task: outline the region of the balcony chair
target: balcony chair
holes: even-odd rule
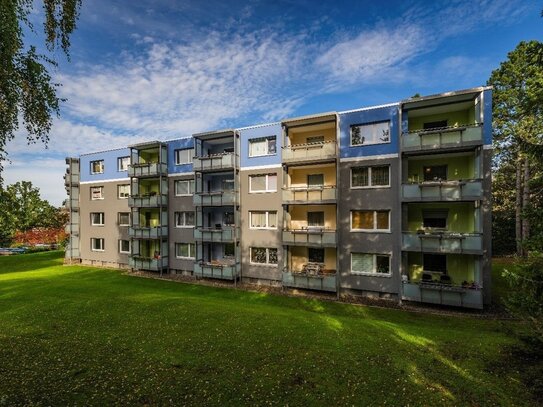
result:
[[[423,272],[422,274],[422,278],[421,278],[423,283],[432,283],[433,281],[433,279],[432,274]]]
[[[444,274],[440,276],[440,283],[443,284],[451,285],[452,283],[451,277],[448,275]]]

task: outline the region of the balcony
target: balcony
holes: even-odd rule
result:
[[[469,308],[479,309],[483,309],[483,297],[481,288],[477,287],[470,287],[435,283],[417,282],[403,282],[402,299],[411,301]]]
[[[295,246],[299,245],[303,246],[308,245],[312,246],[331,247],[335,247],[337,243],[336,233],[335,229],[314,228],[297,229],[284,229],[282,235],[282,240],[285,245],[291,245]]]
[[[168,173],[167,164],[163,163],[152,162],[148,163],[136,163],[131,165],[128,169],[128,173],[129,177],[157,177],[161,175],[165,176]]]
[[[136,195],[130,195],[128,202],[128,207],[151,208],[155,208],[163,206],[167,206],[168,202],[168,196],[164,194],[154,194],[150,194]]]
[[[199,240],[209,242],[233,242],[236,238],[236,227],[229,227],[225,226],[220,228],[196,227],[194,230],[194,236],[195,240]]]
[[[129,257],[129,266],[134,269],[140,270],[159,271],[163,270],[163,269],[167,268],[168,260],[168,256],[163,256],[159,258],[139,256],[137,255],[133,255]]]
[[[218,171],[232,169],[236,168],[236,157],[237,157],[234,153],[226,152],[204,156],[195,156],[193,159],[193,168],[195,172],[205,172]]]
[[[337,155],[336,141],[334,140],[312,143],[298,144],[287,146],[282,148],[282,159],[284,163],[306,163],[322,161],[330,161],[336,159]]]
[[[236,280],[239,276],[241,267],[239,263],[230,264],[220,263],[219,261],[203,262],[199,261],[194,264],[194,268],[193,275],[197,277],[204,278],[211,278],[227,280]]]
[[[295,187],[283,188],[282,195],[283,202],[289,204],[316,204],[335,203],[337,199],[337,188],[334,186],[321,186],[317,187],[313,186],[309,186],[305,187]]]
[[[482,145],[483,141],[482,134],[482,124],[455,127],[448,127],[436,129],[410,131],[402,134],[402,148],[404,152],[414,152],[441,149],[450,149],[470,147]]]
[[[236,204],[237,200],[237,191],[229,190],[224,191],[204,192],[196,193],[194,196],[194,206],[231,206]]]
[[[483,188],[481,180],[452,180],[448,181],[428,181],[417,183],[402,184],[402,196],[404,201],[444,201],[467,200],[478,200],[483,198]]]
[[[337,292],[337,278],[336,273],[313,274],[307,273],[283,271],[282,276],[282,285],[286,287],[316,290],[320,291],[333,292]]]
[[[168,234],[168,226],[148,227],[144,227],[135,225],[129,228],[129,237],[137,239],[157,239],[162,237],[166,237]]]
[[[448,253],[471,254],[482,254],[483,250],[483,238],[481,233],[462,233],[440,232],[421,233],[413,232],[402,232],[402,250],[407,251],[434,253]]]

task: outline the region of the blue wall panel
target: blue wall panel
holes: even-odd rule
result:
[[[484,103],[484,113],[483,134],[483,140],[485,145],[492,144],[492,91],[493,90],[489,89],[484,91],[483,95]]]
[[[118,171],[118,166],[117,159],[120,157],[124,157],[129,156],[129,149],[125,148],[119,149],[82,155],[81,154],[80,159],[81,182],[99,181],[124,178],[128,177],[127,171]],[[91,174],[90,162],[96,160],[104,160],[104,172],[100,174]]]
[[[279,122],[274,124],[267,125],[240,130],[239,129],[241,149],[240,166],[245,167],[273,165],[281,164],[281,157],[282,135],[281,126]],[[268,136],[276,136],[276,154],[272,155],[257,157],[249,157],[249,140],[255,138],[265,137]]]
[[[188,173],[193,171],[193,165],[191,164],[175,165],[175,150],[179,149],[183,149],[194,148],[194,141],[192,137],[185,138],[174,140],[168,142],[168,171],[170,174],[181,173]]]

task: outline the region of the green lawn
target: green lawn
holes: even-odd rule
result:
[[[63,265],[59,251],[0,258],[0,406],[25,405],[187,404],[192,405],[272,404],[281,405],[534,405],[535,401],[524,384],[517,369],[511,369],[504,362],[511,346],[519,343],[513,333],[521,328],[518,322],[489,320],[471,317],[447,317],[271,295],[130,277],[119,271]]]

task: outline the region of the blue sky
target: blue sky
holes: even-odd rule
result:
[[[238,127],[279,120],[286,117],[328,111],[338,111],[397,101],[417,93],[424,95],[484,85],[490,74],[521,40],[541,40],[543,32],[542,2],[513,0],[431,1],[328,1],[294,0],[254,1],[83,0],[79,26],[73,37],[70,62],[57,52],[59,67],[52,75],[63,85],[58,92],[67,100],[62,106],[61,117],[55,120],[47,150],[42,144],[27,145],[23,131],[7,146],[12,164],[7,164],[4,176],[7,183],[28,179],[41,189],[42,196],[58,206],[65,197],[62,176],[65,170],[64,157],[123,146],[143,140],[184,137],[197,132],[228,127]],[[43,12],[37,8],[31,17],[38,25]],[[28,40],[39,42],[41,37],[29,35]]]

